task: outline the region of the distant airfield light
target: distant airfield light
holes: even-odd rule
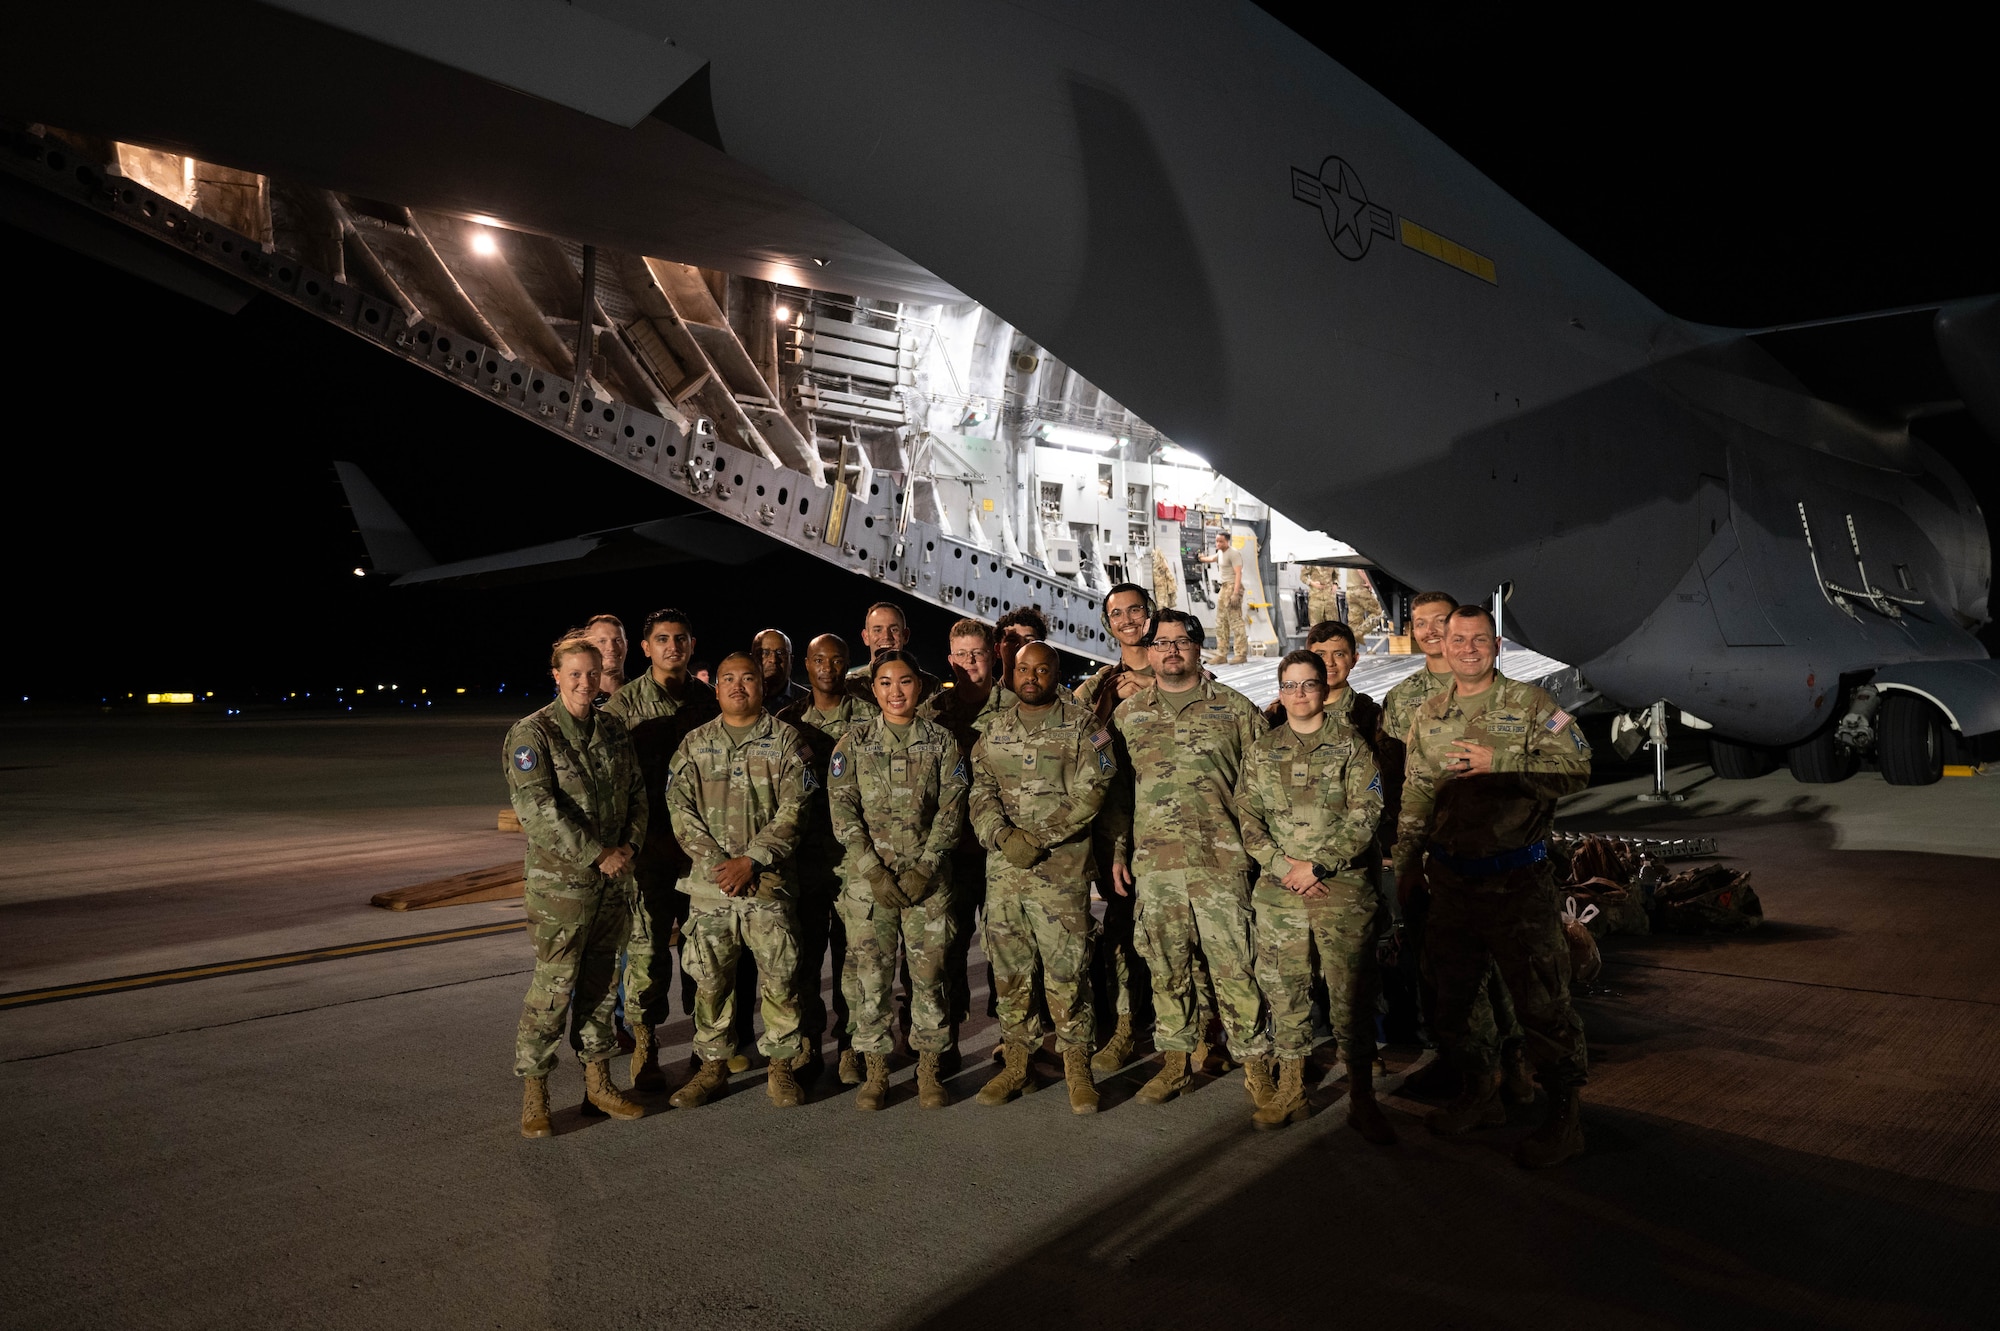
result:
[[[474,230],[471,239],[471,247],[475,253],[483,257],[489,257],[498,253],[499,247],[492,233],[483,226]]]
[[[214,691],[207,691],[204,696],[211,698],[215,696]]]
[[[467,690],[461,686],[455,689],[455,694],[464,694]]]
[[[146,695],[147,704],[192,704],[195,700],[194,694],[190,692],[171,692],[167,693],[150,693]]]
[[[356,566],[352,571],[354,577],[365,577],[366,573],[365,568]]]

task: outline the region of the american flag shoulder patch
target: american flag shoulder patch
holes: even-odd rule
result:
[[[1110,733],[1108,729],[1100,729],[1089,736],[1089,742],[1097,749],[1102,750],[1110,741]]]
[[[1573,718],[1568,712],[1558,709],[1544,724],[1545,728],[1552,734],[1559,734],[1572,722]]]

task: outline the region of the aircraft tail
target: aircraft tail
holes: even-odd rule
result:
[[[411,529],[361,469],[351,462],[335,461],[334,467],[375,572],[386,575],[398,575],[432,567],[437,563]]]

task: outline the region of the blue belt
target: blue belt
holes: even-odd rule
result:
[[[1463,859],[1450,854],[1435,843],[1427,843],[1426,853],[1429,858],[1456,874],[1465,877],[1479,877],[1499,875],[1548,860],[1548,853],[1546,841],[1538,841],[1526,847],[1479,859]]]

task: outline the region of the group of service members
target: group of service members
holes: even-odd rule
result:
[[[1066,690],[1038,611],[1013,610],[994,627],[966,618],[950,628],[950,683],[929,676],[909,649],[906,617],[887,601],[867,612],[863,665],[830,633],[807,645],[804,689],[791,682],[791,640],[773,629],[719,660],[710,686],[689,673],[695,633],[684,611],[655,611],[639,636],[648,671],[622,684],[623,626],[603,615],[552,648],[557,700],[513,726],[505,743],[511,799],[529,839],[526,903],[537,956],[516,1039],[524,1136],[550,1136],[547,1084],[566,1025],[586,1073],[584,1112],[636,1119],[646,1112],[612,1082],[621,965],[633,1089],[665,1090],[654,1030],[666,1017],[677,940],[700,1066],[670,1098],[676,1109],[706,1104],[742,1069],[755,1004],[771,1102],[795,1107],[820,1071],[830,1014],[845,1081],[863,1110],[886,1105],[900,960],[920,1106],[946,1107],[970,1000],[966,949],[980,926],[1003,1064],[976,1096],[994,1106],[1039,1089],[1029,1059],[1053,1032],[1072,1110],[1098,1110],[1093,1072],[1116,1072],[1134,1059],[1134,991],[1149,986],[1158,1069],[1135,1098],[1156,1105],[1187,1091],[1212,1051],[1240,1065],[1258,1127],[1305,1120],[1316,978],[1347,1074],[1347,1122],[1372,1143],[1397,1137],[1373,1094],[1381,945],[1395,927],[1420,953],[1419,1005],[1452,1094],[1425,1122],[1443,1136],[1497,1124],[1544,1085],[1547,1117],[1515,1149],[1521,1164],[1545,1168],[1583,1151],[1578,1096],[1587,1069],[1547,848],[1556,800],[1587,783],[1591,751],[1577,724],[1540,688],[1500,676],[1491,612],[1432,591],[1415,598],[1411,628],[1426,665],[1376,703],[1346,683],[1358,648],[1346,624],[1323,621],[1277,666],[1279,699],[1265,712],[1202,670],[1203,624],[1121,583],[1100,606],[1121,658]],[[1092,995],[1092,953],[1115,979],[1116,1017],[1101,1046]],[[820,973],[831,949],[837,981],[832,1014],[820,998]],[[1379,886],[1384,852],[1395,868],[1395,902]]]

